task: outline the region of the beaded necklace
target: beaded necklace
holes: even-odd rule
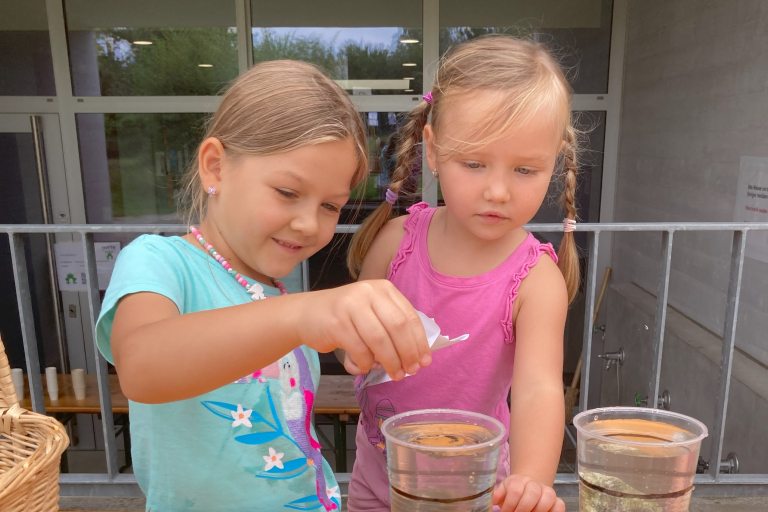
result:
[[[228,273],[234,277],[237,282],[243,286],[250,295],[252,301],[261,300],[267,298],[264,294],[264,288],[260,283],[256,282],[249,286],[247,280],[230,265],[213,247],[213,246],[204,239],[198,229],[194,226],[190,226],[190,231],[200,243]],[[274,278],[270,278],[273,285],[280,290],[281,294],[285,296],[288,292],[280,281]]]

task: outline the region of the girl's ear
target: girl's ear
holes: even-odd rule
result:
[[[219,189],[221,182],[222,163],[225,157],[225,151],[221,142],[216,137],[209,137],[202,142],[200,146],[198,156],[199,166],[198,170],[203,190],[207,190],[211,187]]]
[[[426,149],[427,162],[429,166],[429,170],[432,171],[437,167],[437,154],[435,144],[435,134],[431,124],[426,124],[424,127],[424,133],[423,140],[425,151]]]

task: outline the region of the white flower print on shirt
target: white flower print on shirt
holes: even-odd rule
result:
[[[331,499],[335,498],[340,499],[339,486],[334,486],[336,487],[328,488],[326,490],[329,499]]]
[[[235,421],[233,423],[232,427],[234,428],[240,425],[244,425],[250,428],[252,425],[249,419],[252,413],[252,410],[243,410],[242,405],[238,403],[238,407],[237,411],[232,411],[231,414]]]
[[[269,456],[263,456],[263,458],[266,462],[265,471],[269,471],[273,468],[276,467],[283,470],[284,466],[281,460],[285,453],[278,453],[271,447],[269,447]]]

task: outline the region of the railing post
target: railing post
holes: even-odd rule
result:
[[[652,368],[649,383],[648,405],[655,410],[658,406],[658,402],[662,357],[668,299],[670,273],[674,230],[662,232],[662,247],[656,307],[654,333],[652,352]]]
[[[16,288],[16,292],[23,343],[25,353],[30,390],[30,395],[33,411],[45,415],[45,406],[37,343],[29,282],[27,270],[26,259],[23,235],[19,233],[9,234],[12,263]]]
[[[101,354],[96,343],[96,322],[100,313],[101,305],[93,237],[93,233],[81,233],[84,253],[87,277],[87,288],[91,328],[94,343],[96,358],[96,367],[100,402],[107,468],[110,481],[119,473],[118,468],[117,453],[112,405],[107,362]]]
[[[600,231],[595,231],[588,234],[589,245],[588,254],[588,269],[586,278],[584,330],[582,356],[582,370],[580,388],[580,411],[584,411],[588,409],[588,403],[592,354],[593,320],[597,271],[599,240]]]
[[[301,264],[302,278],[302,287],[304,292],[310,291],[310,287],[309,268],[308,259],[304,259]]]
[[[746,231],[734,231],[729,283],[723,335],[722,352],[720,367],[720,383],[713,429],[709,465],[709,473],[716,481],[720,481],[720,461],[722,456],[723,440],[727,413],[736,330],[740,291],[742,279],[746,238]]]

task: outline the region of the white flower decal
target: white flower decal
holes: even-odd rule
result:
[[[266,462],[265,471],[268,471],[275,467],[281,469],[285,468],[281,460],[285,453],[278,453],[271,447],[269,447],[269,456],[263,456],[263,458]]]
[[[252,410],[243,410],[242,405],[238,404],[238,411],[232,411],[231,413],[234,420],[232,427],[234,428],[240,425],[244,425],[250,428],[252,425],[249,419],[252,413]]]
[[[326,489],[329,500],[335,498],[340,499],[339,488],[338,486],[334,486],[336,487],[328,488]]]
[[[264,288],[259,283],[255,283],[247,287],[246,289],[249,294],[251,294],[251,300],[255,301],[265,299],[266,297],[264,294]]]

